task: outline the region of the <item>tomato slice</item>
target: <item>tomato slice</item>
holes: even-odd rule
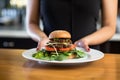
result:
[[[70,46],[70,50],[76,49],[74,48],[77,47],[73,44]]]
[[[51,47],[47,46],[44,48],[48,51],[55,51],[55,49]]]
[[[71,49],[69,48],[59,48],[59,51],[69,51]]]
[[[74,45],[69,46],[71,47],[65,48],[57,48],[58,51],[67,51],[72,50],[77,46]],[[56,50],[52,47],[47,46],[44,48],[48,51],[54,51]]]
[[[66,48],[59,48],[59,51],[69,51],[75,49],[76,46],[72,44],[70,47]]]

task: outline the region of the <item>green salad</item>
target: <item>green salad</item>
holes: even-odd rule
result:
[[[45,49],[41,49],[43,50],[40,50],[33,54],[32,57],[36,58],[37,59],[45,60],[54,61],[60,61],[69,59],[70,54],[71,55],[74,55],[75,56],[74,59],[81,58],[85,57],[86,55],[86,53],[80,50],[78,50],[76,49],[64,52],[62,52],[58,51],[57,54],[54,50],[53,52],[51,51],[46,51]]]

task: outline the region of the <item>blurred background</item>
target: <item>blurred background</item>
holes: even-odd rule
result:
[[[26,10],[25,12],[26,8],[26,1],[28,0],[0,0],[0,28],[3,29],[11,29],[9,30],[13,29],[11,30],[16,29],[23,29],[25,25],[25,20],[24,22],[25,18],[26,12],[25,14]]]
[[[30,38],[27,34],[25,28],[26,23],[25,25],[26,11],[26,4],[27,0],[0,0],[0,48],[14,48],[27,49],[31,48],[36,47],[37,43],[30,39]]]
[[[37,46],[37,43],[30,38],[26,32],[25,28],[26,22],[25,24],[26,12],[26,6],[27,0],[0,0],[0,48],[5,48],[26,49],[33,48]],[[119,3],[120,5],[120,0],[119,0],[118,9],[117,24],[116,29],[117,27],[116,32],[116,33],[112,38],[112,39],[100,45],[100,50],[104,52],[119,53],[120,53],[120,7]],[[98,29],[100,26],[100,20],[98,23]]]

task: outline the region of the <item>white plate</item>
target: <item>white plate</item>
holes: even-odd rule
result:
[[[60,61],[50,61],[46,60],[36,59],[33,57],[32,58],[32,54],[36,53],[36,49],[34,48],[32,49],[30,49],[23,52],[22,55],[23,57],[29,59],[29,60],[33,60],[37,61],[41,63],[41,62],[44,63],[50,63],[54,64],[53,63],[58,64],[62,64],[66,63],[64,64],[78,63],[82,63],[95,61],[100,59],[104,57],[104,53],[98,50],[94,49],[90,49],[90,52],[86,52],[87,56],[83,58],[75,59],[71,59]],[[84,50],[82,49],[77,47],[77,49]]]

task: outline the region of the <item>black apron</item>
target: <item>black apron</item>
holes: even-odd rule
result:
[[[83,37],[96,31],[96,24],[99,14],[100,4],[100,0],[41,0],[40,5],[41,3],[40,7],[41,13],[41,17],[43,21],[44,29],[44,31],[48,36],[50,32],[54,30],[66,30],[70,32],[72,37],[72,41],[75,42],[77,40],[78,40]]]

